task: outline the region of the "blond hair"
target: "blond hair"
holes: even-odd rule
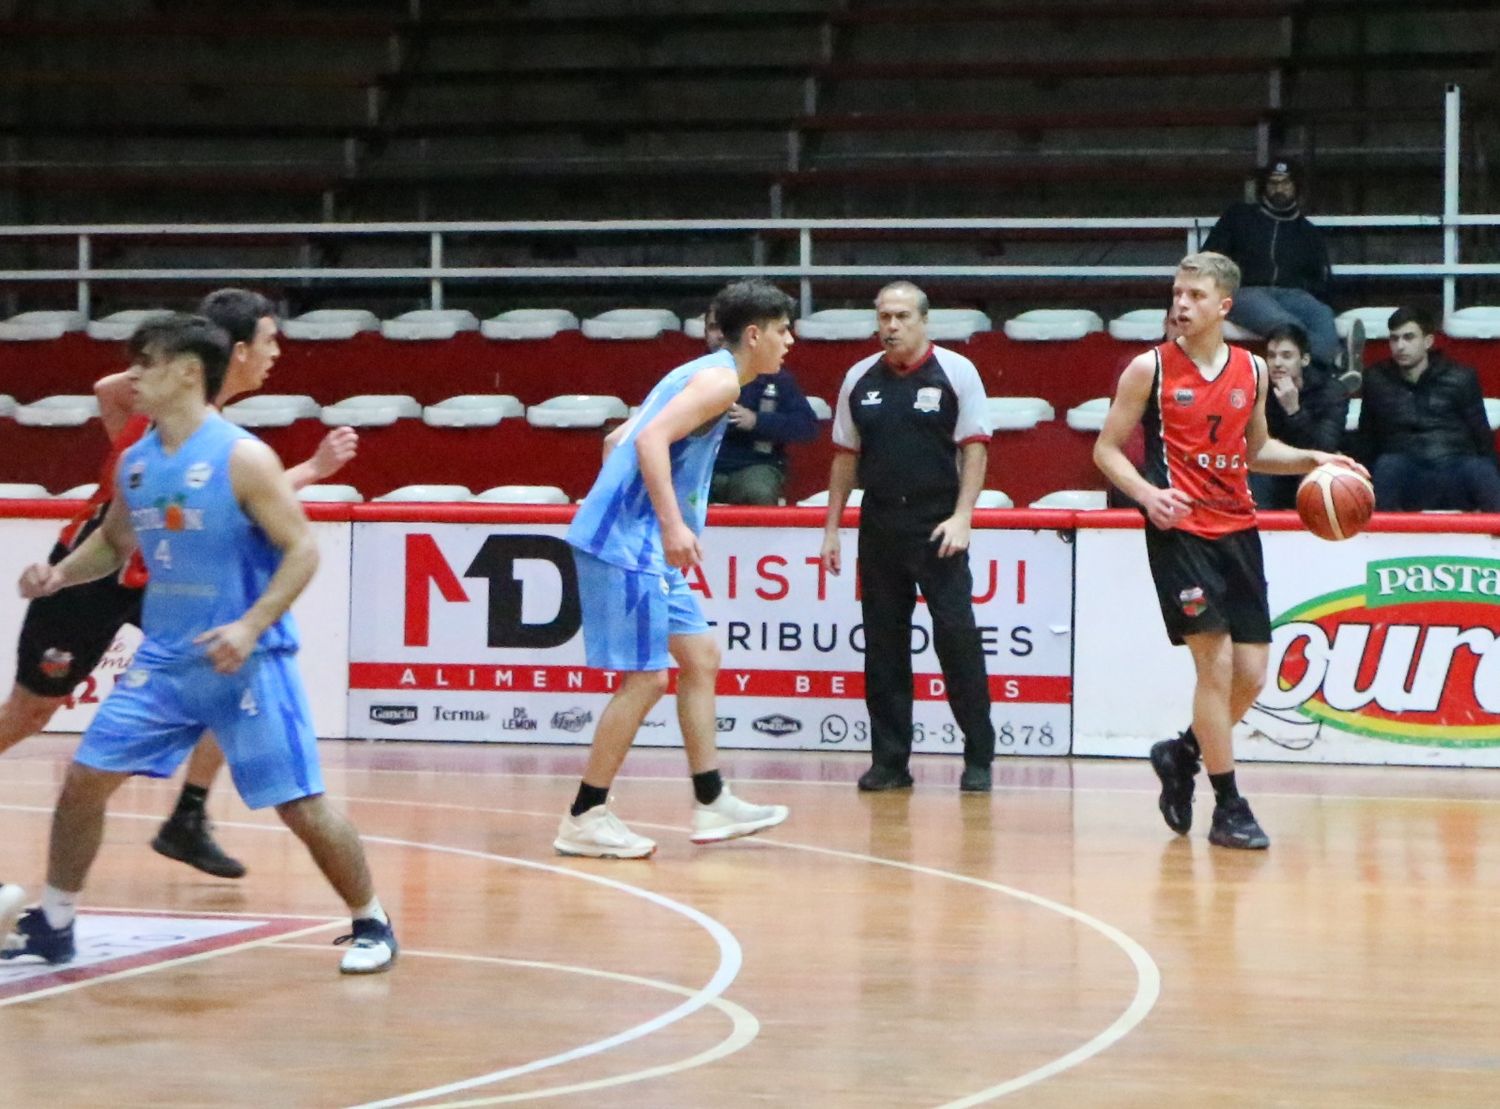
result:
[[[1240,286],[1241,274],[1239,267],[1232,259],[1220,253],[1209,251],[1202,251],[1187,255],[1180,261],[1178,271],[1206,277],[1214,281],[1225,296],[1233,296]]]

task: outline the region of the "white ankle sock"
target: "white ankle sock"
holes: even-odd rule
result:
[[[42,899],[42,909],[48,925],[55,929],[61,929],[71,924],[75,918],[77,894],[59,890],[49,884],[44,887]]]
[[[353,919],[373,919],[389,924],[389,919],[381,906],[379,899],[375,896],[366,906],[352,910]]]

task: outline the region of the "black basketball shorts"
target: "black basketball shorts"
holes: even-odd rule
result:
[[[124,586],[115,574],[102,579],[69,587],[50,596],[32,600],[27,608],[18,642],[16,684],[42,697],[66,697],[97,665],[125,623],[139,626],[144,589]],[[70,551],[59,543],[48,560],[55,564]]]
[[[1270,643],[1270,621],[1262,550],[1258,530],[1253,527],[1210,540],[1178,529],[1160,531],[1148,523],[1145,529],[1148,560],[1169,640],[1179,646],[1188,634],[1227,632],[1234,643]]]

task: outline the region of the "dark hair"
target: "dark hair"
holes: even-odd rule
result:
[[[1284,324],[1271,328],[1264,337],[1266,344],[1278,341],[1288,341],[1297,347],[1298,351],[1304,355],[1309,353],[1309,341],[1306,331],[1297,324]]]
[[[211,400],[217,396],[226,375],[232,344],[229,334],[215,322],[203,316],[183,314],[174,314],[144,321],[130,338],[130,348],[134,356],[150,352],[169,360],[185,353],[198,359],[202,367],[206,399]]]
[[[746,326],[792,318],[795,313],[795,304],[791,297],[774,285],[766,281],[753,279],[731,283],[717,293],[708,308],[723,334],[725,344],[731,347],[739,344]]]
[[[1393,332],[1409,323],[1415,323],[1424,336],[1433,335],[1437,330],[1436,318],[1432,312],[1422,307],[1402,306],[1392,313],[1388,320],[1388,329]]]
[[[198,305],[197,312],[222,328],[234,343],[253,341],[260,319],[277,315],[270,299],[257,292],[239,288],[224,288],[208,294]]]

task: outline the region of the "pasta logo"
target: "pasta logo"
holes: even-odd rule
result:
[[[1423,557],[1370,562],[1363,584],[1318,596],[1279,615],[1274,622],[1269,667],[1272,678],[1257,704],[1267,709],[1291,710],[1340,730],[1386,741],[1445,747],[1500,746],[1500,560],[1456,557]]]

